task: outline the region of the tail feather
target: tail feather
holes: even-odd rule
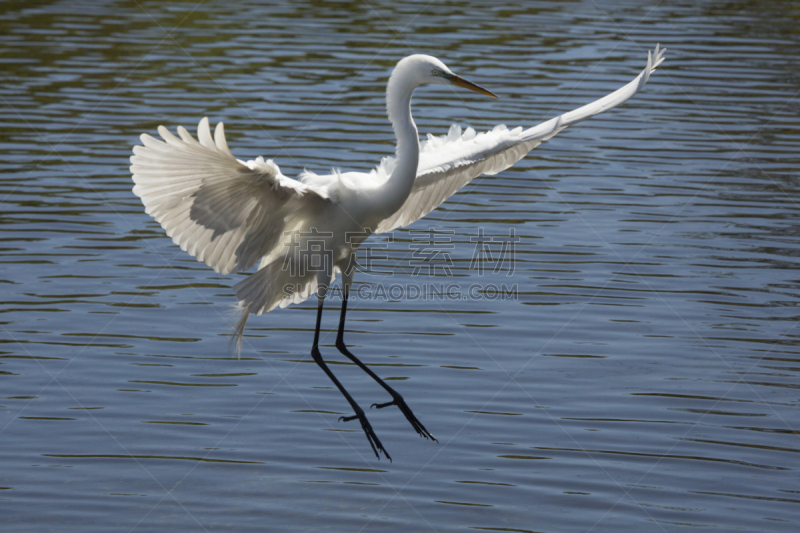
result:
[[[295,303],[299,303],[310,297],[317,289],[317,271],[307,271],[303,275],[293,274],[291,268],[283,268],[284,264],[282,259],[278,258],[270,263],[261,265],[260,269],[235,285],[233,289],[240,304],[248,309],[250,313],[258,315],[269,311],[279,306],[283,307]]]
[[[238,318],[231,333],[231,338],[229,344],[229,353],[231,356],[235,355],[237,359],[241,357],[241,349],[246,323],[250,314],[250,310],[249,306],[240,301],[233,312],[238,313]]]
[[[290,269],[283,269],[283,260],[279,258],[263,266],[257,271],[234,285],[233,289],[239,302],[235,308],[236,317],[231,336],[229,350],[231,354],[240,357],[242,342],[247,320],[251,313],[258,315],[269,311],[279,306],[284,307],[294,303],[300,303],[312,295],[317,289],[317,272],[311,271],[302,276],[293,276]]]

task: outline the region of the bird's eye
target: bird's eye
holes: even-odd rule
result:
[[[440,74],[439,70],[437,69],[433,69],[432,71],[432,75],[437,76]]]

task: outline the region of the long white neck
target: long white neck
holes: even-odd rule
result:
[[[375,198],[376,203],[383,215],[387,216],[395,212],[404,204],[412,189],[416,177],[419,161],[419,146],[418,131],[412,117],[410,106],[412,92],[419,84],[416,80],[403,75],[403,69],[396,68],[389,79],[386,98],[388,115],[397,138],[396,162],[390,177],[376,192]]]

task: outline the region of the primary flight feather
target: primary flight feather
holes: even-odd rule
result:
[[[178,138],[161,125],[157,130],[163,142],[143,133],[131,159],[135,194],[141,198],[146,212],[157,220],[179,247],[222,274],[246,270],[259,261],[258,270],[233,287],[241,307],[241,317],[235,329],[234,342],[239,349],[248,316],[303,301],[316,292],[319,306],[311,355],[346,398],[356,414],[342,420],[359,420],[376,456],[388,454],[359,407],[327,366],[318,350],[320,319],[327,289],[337,273],[342,274],[343,302],[336,345],[339,351],[365,371],[391,395],[393,400],[376,407],[397,406],[420,435],[433,439],[398,394],[349,351],[343,341],[347,300],[354,273],[354,256],[361,243],[370,235],[409,225],[430,212],[477,176],[495,174],[513,165],[534,148],[571,125],[622,104],[638,92],[664,59],[664,50],[657,46],[644,69],[633,81],[605,97],[528,129],[499,126],[483,134],[453,125],[447,135],[420,142],[410,109],[412,92],[418,86],[430,83],[454,85],[494,97],[493,93],[452,73],[440,60],[428,55],[413,55],[400,60],[390,77],[386,97],[388,115],[397,137],[396,157],[387,157],[370,173],[351,172],[322,175],[305,172],[296,180],[284,176],[273,161],[260,158],[246,162],[235,158],[228,147],[221,121],[212,134],[207,117],[199,122],[196,141],[183,127],[178,126]]]

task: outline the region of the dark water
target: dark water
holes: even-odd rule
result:
[[[800,4],[796,2],[564,2],[477,6],[470,2],[294,2],[266,8],[259,2],[3,2],[0,23],[2,150],[0,185],[0,522],[2,531],[581,531],[797,531],[800,520],[798,306],[800,299],[799,79]],[[231,287],[242,275],[221,276],[177,249],[132,194],[128,158],[139,134],[163,124],[193,126],[203,116],[225,121],[232,150],[241,158],[273,157],[286,174],[337,167],[366,170],[394,149],[383,107],[383,89],[392,65],[409,52],[435,53],[455,71],[500,94],[498,101],[441,87],[420,89],[413,107],[421,132],[443,133],[454,122],[486,130],[496,124],[530,125],[598,98],[634,78],[657,41],[669,48],[666,61],[642,94],[623,107],[565,131],[508,172],[477,180],[411,229],[371,240],[375,272],[356,277],[363,295],[352,302],[347,339],[355,353],[397,388],[440,443],[420,440],[396,409],[372,410],[369,419],[395,461],[376,460],[358,426],[336,421],[350,409],[309,356],[315,301],[250,320],[241,361],[226,356]],[[378,386],[336,352],[331,330],[323,332],[323,353],[362,407],[389,399]],[[512,261],[472,263],[480,228],[488,236],[518,235]],[[483,290],[455,298],[381,298],[379,290],[409,285]],[[419,238],[431,240],[436,229],[437,268],[419,271]],[[491,284],[517,288],[517,298],[493,297]],[[335,302],[324,317],[324,328],[336,327]]]

